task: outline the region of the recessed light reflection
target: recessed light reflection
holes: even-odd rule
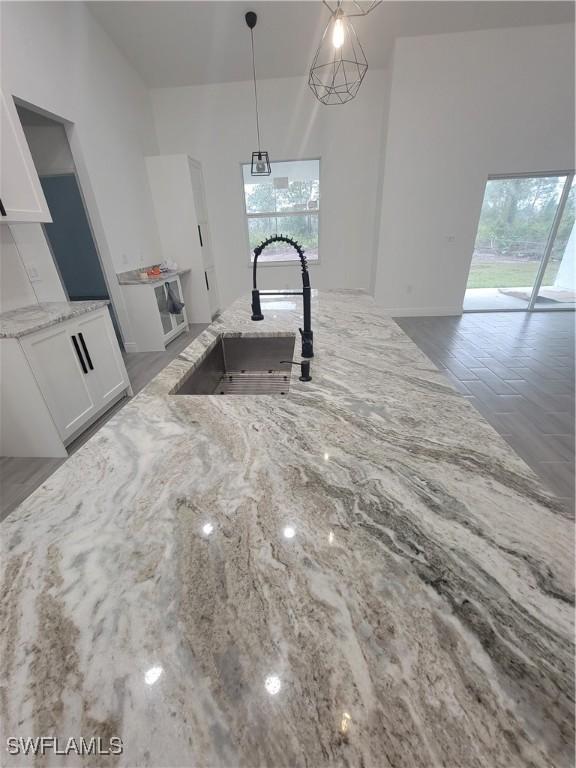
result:
[[[155,684],[161,676],[163,672],[163,668],[160,666],[154,666],[147,670],[144,676],[145,684],[151,685]]]
[[[207,536],[211,535],[214,530],[214,526],[210,523],[206,523],[202,528],[202,533],[206,536]]]
[[[324,455],[324,461],[327,462],[330,460],[330,454],[327,452],[325,452]]]
[[[281,687],[281,682],[280,678],[276,675],[270,675],[266,677],[264,684],[267,693],[271,695],[276,695],[280,691]]]
[[[290,539],[294,537],[296,532],[294,528],[291,526],[286,526],[283,530],[283,534],[285,538]]]
[[[333,544],[335,539],[335,535],[333,531],[331,529],[328,535],[328,536],[328,538],[329,544]]]
[[[339,730],[341,735],[344,737],[348,737],[351,725],[351,715],[346,711],[342,713]]]

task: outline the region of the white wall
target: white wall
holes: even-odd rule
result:
[[[371,69],[356,99],[343,107],[324,107],[315,100],[304,77],[259,81],[263,146],[275,160],[321,157],[321,201],[320,264],[311,267],[312,286],[374,288],[378,300],[395,315],[460,312],[486,177],[492,173],[573,169],[574,165],[574,26],[560,25],[397,39],[391,73]],[[144,155],[186,153],[203,163],[217,274],[224,306],[250,287],[240,167],[256,146],[252,84],[248,82],[149,91],[82,2],[2,2],[2,86],[6,91],[71,123],[68,137],[125,339],[130,349],[130,323],[113,273],[160,261],[161,252],[144,163]],[[33,291],[45,300],[57,293],[57,275],[30,230],[18,234],[21,254],[39,275]],[[296,267],[262,266],[259,271],[262,288],[298,285]]]
[[[308,87],[305,77],[258,81],[263,149],[269,150],[272,161],[321,157],[320,264],[311,266],[312,287],[331,288],[368,288],[370,284],[376,232],[377,198],[386,79],[384,71],[369,71],[357,98],[345,106],[327,107],[319,104]],[[256,144],[253,87],[251,81],[215,85],[151,90],[160,150],[162,154],[188,154],[202,163],[218,281],[224,307],[251,287],[240,163],[249,161]],[[299,271],[296,266],[259,266],[259,287],[296,287],[299,283]]]
[[[574,30],[572,25],[495,30],[398,39],[395,47],[385,159],[380,233],[375,291],[377,300],[395,315],[460,313],[485,184],[488,174],[574,169]]]
[[[68,136],[85,198],[124,336],[130,349],[130,325],[115,276],[117,272],[158,261],[160,248],[145,169],[144,156],[158,151],[148,93],[138,76],[82,2],[2,2],[2,88],[18,98],[72,123]]]
[[[39,303],[37,299],[9,227],[5,225],[0,225],[0,312],[6,312],[20,307]]]
[[[37,300],[42,302],[67,301],[67,296],[55,264],[48,242],[41,224],[25,224],[0,225],[0,228],[9,228]],[[0,257],[2,264],[12,256],[8,253],[3,251]],[[11,290],[11,284],[9,280],[7,289]]]

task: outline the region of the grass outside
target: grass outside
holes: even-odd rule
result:
[[[467,289],[480,288],[501,288],[532,287],[539,268],[539,262],[535,260],[522,262],[486,260],[488,261],[473,261],[469,275]],[[560,265],[560,260],[551,260],[546,270],[544,283],[548,285],[553,284]]]

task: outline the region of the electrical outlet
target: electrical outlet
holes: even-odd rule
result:
[[[28,277],[31,282],[40,281],[40,276],[38,270],[35,266],[31,265],[27,268]]]

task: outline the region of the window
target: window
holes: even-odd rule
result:
[[[533,309],[561,309],[573,307],[576,296],[574,281],[574,237],[569,241],[574,224],[574,195],[570,191],[574,177],[573,173],[493,177],[487,181],[479,222],[464,303],[464,310]]]
[[[550,258],[545,268],[535,302],[535,306],[550,309],[574,309],[576,305],[576,186],[572,177],[571,185],[550,253]]]
[[[283,234],[296,240],[304,249],[309,262],[317,262],[319,255],[319,229],[320,197],[319,180],[320,160],[271,162],[272,174],[267,177],[252,177],[250,164],[242,165],[246,216],[250,254],[252,261],[254,248],[265,239],[276,234]],[[297,260],[298,256],[295,250],[283,243],[279,243],[266,248],[259,258],[259,263],[283,262]]]

